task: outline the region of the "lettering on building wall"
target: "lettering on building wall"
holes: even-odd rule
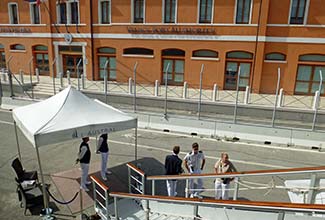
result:
[[[17,28],[9,27],[2,27],[1,29],[0,27],[0,32],[3,33],[30,33],[32,32],[30,28],[22,27],[15,27]]]
[[[194,34],[203,35],[216,34],[215,29],[211,28],[189,28],[169,27],[153,28],[133,27],[127,27],[128,33],[137,34]]]

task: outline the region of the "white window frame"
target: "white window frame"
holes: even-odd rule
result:
[[[175,0],[175,21],[172,23],[165,23],[165,1],[163,0],[162,3],[162,23],[165,24],[177,24],[177,18],[178,4],[178,0]]]
[[[130,0],[131,2],[131,23],[134,24],[142,24],[140,23],[135,23],[134,20],[134,0]],[[144,1],[143,6],[143,24],[146,23],[146,0],[142,0]]]
[[[30,18],[31,24],[35,24],[34,21],[35,20],[34,17],[35,14],[34,13],[32,5],[37,5],[37,3],[35,2],[30,2]],[[43,23],[40,21],[42,21],[41,16],[40,6],[38,6],[39,15],[39,19],[40,23],[39,24]]]
[[[209,23],[200,23],[200,5],[202,0],[200,0],[198,1],[197,10],[197,24],[208,24],[206,25],[211,24],[213,24],[214,16],[214,0],[212,0],[212,4],[211,17],[211,22]]]
[[[105,2],[108,1],[109,3],[109,22],[110,20],[109,24],[104,24],[106,25],[110,25],[112,22],[111,8],[112,2],[111,0],[99,0],[98,3],[98,22],[99,24],[103,24],[102,21],[102,13],[101,2]]]
[[[18,3],[16,2],[9,2],[8,5],[8,10],[9,20],[9,24],[14,24],[13,21],[13,16],[11,10],[11,5],[16,5],[17,11],[17,24],[20,24],[19,19],[19,12]]]
[[[305,25],[307,24],[309,9],[310,4],[310,0],[306,0],[306,6],[305,11],[303,24],[291,24],[290,22],[291,16],[292,6],[293,0],[290,0],[289,14],[288,17],[288,25],[292,25],[294,26],[298,25],[302,26],[300,25]]]
[[[250,10],[249,21],[247,24],[236,23],[237,14],[238,0],[236,0],[235,3],[234,19],[234,24],[240,25],[244,25],[251,24],[252,18],[252,13],[254,0],[251,0]]]
[[[72,24],[71,21],[72,20],[71,15],[72,17],[71,12],[71,3],[72,3],[76,2],[78,5],[78,23],[76,24],[80,24],[80,4],[79,0],[67,0],[65,1],[66,5],[66,8],[67,24]],[[60,21],[60,10],[59,1],[56,2],[57,8],[56,6],[57,10],[57,21]],[[56,22],[59,24],[62,24],[60,23]]]

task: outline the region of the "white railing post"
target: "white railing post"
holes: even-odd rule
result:
[[[218,88],[217,84],[214,84],[213,88],[213,92],[212,101],[217,101],[218,99]]]
[[[19,74],[21,83],[24,84],[24,74],[22,69],[19,69]]]
[[[189,198],[189,179],[186,179],[185,192],[185,198]]]
[[[183,99],[187,99],[187,93],[188,87],[188,83],[185,81],[183,85],[183,96],[182,94]]]
[[[314,110],[319,107],[319,100],[318,96],[320,96],[320,92],[318,91],[316,91],[314,97],[313,105],[312,109]]]
[[[59,72],[59,77],[61,90],[64,86],[63,77],[63,72]]]
[[[314,187],[315,188],[317,184],[316,181],[318,181],[317,176],[314,172],[313,174],[311,174],[310,182],[310,186],[308,187],[310,187],[307,198],[307,202],[305,203],[309,204],[313,204],[315,200],[315,191]]]
[[[278,100],[277,107],[282,107],[283,106],[284,96],[284,91],[282,87],[279,91]]]
[[[38,84],[40,81],[40,73],[38,68],[35,68],[35,72],[37,81]]]
[[[155,180],[152,180],[152,194],[154,197],[155,193]]]
[[[132,87],[133,81],[131,77],[128,79],[128,90],[129,94],[132,94],[132,90],[133,92]]]
[[[68,85],[71,85],[71,74],[69,70],[67,70],[67,75]]]
[[[244,103],[245,105],[249,104],[250,92],[250,87],[248,86],[246,86],[245,94]]]
[[[234,182],[234,189],[233,200],[237,200],[239,191],[239,177],[235,177]]]
[[[154,95],[155,97],[159,96],[159,81],[157,80],[155,80],[155,86]]]

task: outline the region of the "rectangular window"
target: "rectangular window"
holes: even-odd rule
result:
[[[290,24],[304,24],[305,13],[306,11],[306,6],[307,0],[292,0],[291,3],[291,9],[290,20]]]
[[[248,24],[250,20],[251,1],[252,0],[237,0],[236,18],[236,23],[239,24]]]
[[[60,3],[58,7],[59,9],[59,23],[62,24],[67,24],[67,9],[65,1],[64,3]]]
[[[9,3],[9,16],[10,24],[18,24],[18,7],[16,3]]]
[[[40,24],[40,10],[39,6],[35,3],[31,4],[30,4],[31,20],[32,24]]]
[[[143,23],[144,21],[144,0],[133,0],[133,22],[136,23]]]
[[[236,90],[237,87],[238,73],[240,67],[240,75],[238,84],[239,88],[239,90],[244,90],[249,84],[250,75],[251,67],[251,63],[235,62],[227,62],[225,76],[225,89],[234,90]]]
[[[100,23],[105,24],[110,24],[111,22],[110,20],[111,16],[110,1],[106,0],[107,1],[101,1],[100,4],[100,13],[101,11]]]
[[[71,13],[70,12],[71,18],[70,17],[71,24],[78,24],[79,22],[79,9],[78,5],[79,3],[75,1],[70,3],[70,7]]]
[[[199,19],[199,23],[211,23],[212,19],[212,6],[213,0],[200,0],[200,6]]]
[[[164,0],[164,23],[176,23],[176,0]]]
[[[325,77],[325,66],[304,65],[299,65],[296,79],[295,94],[312,95],[316,94],[314,93],[319,90],[320,78],[320,72],[322,72],[322,75],[324,79]],[[322,95],[324,95],[325,86],[325,82],[323,82],[321,92]]]
[[[0,70],[2,68],[6,68],[6,63],[5,54],[4,50],[0,49]]]

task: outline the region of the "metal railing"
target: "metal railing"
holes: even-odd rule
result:
[[[128,185],[129,191],[130,193],[134,192],[142,194],[145,194],[146,180],[146,176],[144,172],[140,169],[134,165],[130,163],[127,163],[128,173]]]
[[[211,173],[203,174],[193,174],[171,175],[147,176],[147,180],[152,182],[152,195],[155,195],[155,189],[156,181],[177,180],[186,180],[185,193],[185,197],[188,198],[190,190],[194,190],[189,188],[189,180],[192,180],[200,178],[202,179],[221,178],[235,178],[234,184],[233,195],[233,200],[237,200],[239,194],[240,188],[241,183],[240,178],[256,177],[273,176],[293,175],[304,174],[310,174],[310,187],[302,189],[308,192],[307,202],[311,203],[314,198],[315,194],[315,190],[319,180],[316,174],[325,173],[325,166],[320,167],[295,168],[290,169],[270,170],[251,171],[243,172],[238,172],[222,174]],[[285,189],[289,189],[289,187],[282,186],[278,187],[274,185],[270,185],[264,184],[263,187],[255,187],[258,189],[270,189],[274,188]],[[200,190],[205,190],[203,189],[197,189]]]
[[[93,191],[94,207],[97,213],[103,218],[107,220],[110,219],[109,210],[108,212],[109,200],[109,188],[104,184],[96,177],[94,176],[89,177],[91,178],[93,185]]]

